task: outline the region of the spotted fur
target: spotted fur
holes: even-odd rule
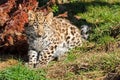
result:
[[[26,34],[28,38],[29,50],[28,52],[29,56],[29,66],[36,67],[40,66],[40,67],[44,65],[49,64],[47,63],[55,58],[58,58],[59,56],[64,54],[64,53],[69,51],[71,49],[77,46],[81,46],[82,44],[82,42],[80,32],[78,28],[70,23],[68,20],[61,18],[53,17],[53,13],[51,11],[48,15],[44,15],[42,12],[38,12],[30,11],[28,13],[29,24],[28,22],[28,27],[26,27]]]

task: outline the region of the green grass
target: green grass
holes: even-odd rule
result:
[[[70,54],[66,57],[68,58],[65,58],[64,62],[66,62],[66,63],[75,61],[77,57],[75,54],[74,55],[72,50],[70,51],[66,54]]]
[[[95,43],[101,44],[105,43],[110,42],[116,39],[112,37],[115,35],[111,35],[111,32],[116,26],[117,25],[120,23],[120,5],[119,1],[115,1],[117,2],[115,4],[114,0],[113,1],[112,3],[110,0],[110,2],[106,0],[105,2],[105,0],[101,0],[101,2],[99,1],[89,3],[89,6],[83,5],[86,6],[86,12],[82,13],[77,13],[77,15],[84,19],[86,19],[88,23],[92,23],[94,25],[90,26],[92,27],[92,34],[90,35],[90,39],[88,40],[92,41],[97,42]],[[119,34],[120,33],[116,34],[119,35]],[[106,40],[107,38],[107,41]]]
[[[31,70],[24,66],[20,63],[20,64],[17,65],[6,69],[1,71],[0,72],[0,80],[47,80],[45,77],[45,72],[42,70],[38,70],[34,71],[36,70]]]

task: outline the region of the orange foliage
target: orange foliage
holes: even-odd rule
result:
[[[13,45],[11,46],[16,46],[16,44],[20,46],[17,46],[21,48],[20,45],[25,46],[24,45],[26,40],[26,38],[23,33],[24,33],[24,28],[28,22],[28,18],[27,11],[30,10],[34,10],[38,7],[38,3],[37,0],[3,0],[5,1],[1,0],[0,1],[0,47],[10,46]],[[22,44],[23,42],[23,45]]]

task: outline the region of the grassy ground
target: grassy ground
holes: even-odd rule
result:
[[[24,66],[21,61],[13,59],[9,59],[5,61],[1,61],[1,58],[0,61],[0,80],[103,80],[108,73],[120,73],[119,68],[120,70],[120,65],[119,67],[120,61],[120,54],[119,56],[120,51],[119,48],[113,48],[113,44],[114,46],[116,41],[117,43],[115,44],[119,44],[120,38],[120,36],[118,32],[120,31],[120,6],[119,0],[102,0],[96,1],[98,0],[92,0],[80,1],[76,3],[74,1],[76,0],[73,0],[73,3],[71,3],[69,8],[71,8],[70,12],[79,17],[81,18],[79,19],[86,19],[86,22],[79,20],[75,23],[78,25],[81,25],[85,23],[92,26],[92,32],[89,39],[90,43],[94,43],[97,44],[97,48],[95,45],[96,48],[92,49],[92,47],[88,47],[84,45],[82,48],[76,48],[72,50],[65,55],[59,60],[61,61],[54,61],[50,62],[48,66],[42,69],[34,70],[32,70]],[[106,48],[101,46],[106,45],[108,50],[108,47],[110,50],[111,51],[106,52],[104,51],[108,51],[105,49],[99,51],[99,47],[102,48]],[[117,32],[114,31],[118,30],[117,31]],[[112,51],[111,49],[110,48],[112,48]]]
[[[35,70],[32,70],[28,68],[23,65],[22,65],[20,61],[15,65],[13,66],[0,71],[0,80],[103,80],[101,79],[105,78],[106,74],[110,73],[110,72],[114,73],[118,73],[119,71],[120,57],[119,52],[120,54],[120,50],[118,49],[112,52],[108,52],[108,53],[101,51],[103,52],[95,52],[91,51],[87,52],[80,52],[80,51],[75,49],[71,51],[60,59],[60,61],[54,61],[50,62],[48,66],[44,68]]]

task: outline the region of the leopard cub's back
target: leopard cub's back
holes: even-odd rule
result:
[[[53,37],[56,33],[58,35],[52,38],[58,37],[58,41],[57,39],[58,43],[58,45],[54,54],[56,56],[61,56],[59,55],[63,54],[68,51],[68,50],[73,48],[77,46],[81,46],[82,45],[82,41],[80,31],[77,27],[73,25],[67,20],[63,18],[61,18],[53,17],[53,14],[51,13],[49,13],[47,17],[46,15],[46,19],[45,22],[46,20],[45,24],[50,28],[51,28],[51,29],[54,33]]]
[[[51,17],[52,15],[51,19],[53,20],[50,20],[47,22],[51,24],[48,24],[55,32],[60,34],[61,39],[65,42],[66,42],[68,48],[72,48],[76,46],[81,46],[82,45],[82,41],[80,31],[76,26],[72,24],[67,20],[63,18],[52,17],[54,16],[52,14]]]

